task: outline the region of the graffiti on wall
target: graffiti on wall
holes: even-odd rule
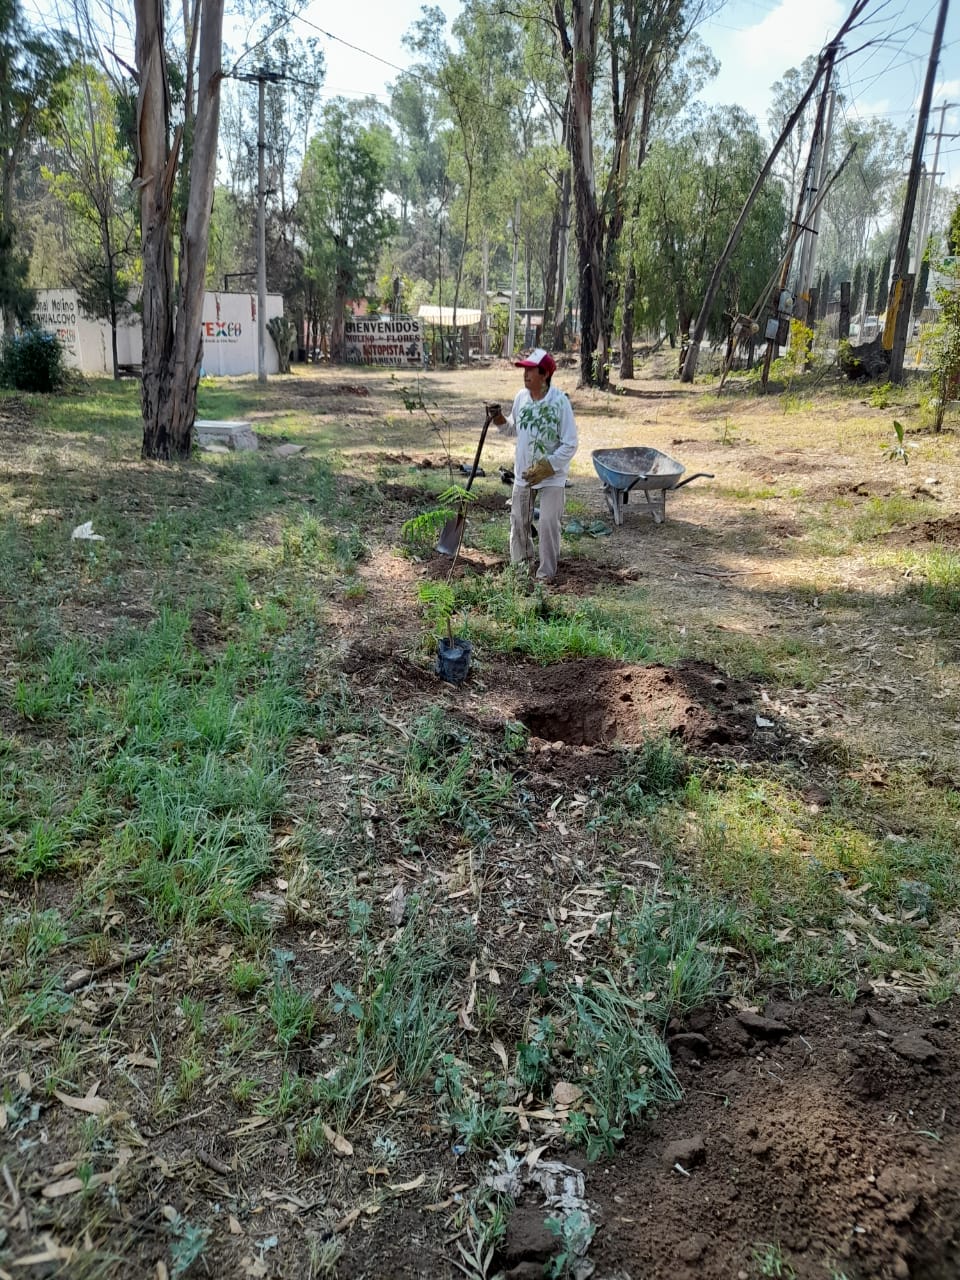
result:
[[[48,290],[38,298],[32,314],[32,320],[35,326],[56,336],[67,354],[75,358],[79,358],[78,310],[76,294],[72,291],[59,291]]]

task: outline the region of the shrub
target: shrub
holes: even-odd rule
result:
[[[28,392],[48,393],[59,389],[63,383],[65,374],[63,349],[58,339],[53,335],[40,329],[30,328],[21,333],[5,338],[0,353],[0,386]]]

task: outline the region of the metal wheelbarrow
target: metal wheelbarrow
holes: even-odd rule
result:
[[[660,525],[665,517],[666,494],[700,477],[714,478],[712,473],[698,472],[680,480],[685,470],[684,466],[664,453],[649,447],[628,447],[626,448],[593,450],[591,456],[595,469],[603,485],[606,500],[616,526],[623,525],[623,509],[631,492],[637,490],[643,492],[655,523]]]

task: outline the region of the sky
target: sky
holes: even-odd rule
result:
[[[765,132],[771,84],[810,54],[816,54],[839,27],[848,12],[850,0],[728,0],[714,18],[699,27],[699,34],[721,63],[720,73],[701,96],[710,104],[737,103],[755,116]],[[909,132],[909,147],[902,159],[906,170],[916,125],[916,115],[930,52],[939,0],[872,0],[861,26],[845,43],[851,54],[840,63],[838,76],[848,118],[861,119],[883,116]],[[423,0],[371,0],[342,4],[311,0],[293,26],[295,34],[319,38],[325,51],[327,71],[323,97],[373,95],[386,102],[388,85],[412,59],[401,38],[419,16]],[[948,18],[936,81],[929,129],[940,127],[940,104],[957,104],[944,114],[944,131],[960,135],[960,4],[955,0]],[[960,189],[960,137],[942,139],[938,165],[943,185]],[[28,16],[39,24],[56,6],[69,12],[70,0],[20,0]],[[460,9],[460,0],[434,0],[452,21]],[[244,33],[227,22],[227,40],[234,46],[243,42]],[[118,9],[132,12],[132,0],[113,0]],[[932,165],[934,141],[928,136],[926,159]],[[869,40],[873,45],[854,53]]]
[[[714,18],[700,27],[699,34],[721,63],[720,74],[701,96],[710,104],[737,103],[755,116],[765,131],[771,84],[810,54],[816,54],[841,25],[850,7],[846,0],[782,0],[778,3],[763,3],[759,0],[729,0]],[[877,43],[846,58],[839,66],[839,85],[846,99],[844,110],[851,119],[885,116],[908,131],[911,147],[937,12],[937,0],[873,0],[862,29],[852,34],[846,44],[851,51],[870,40]],[[421,0],[367,0],[350,8],[334,7],[324,0],[314,0],[304,12],[303,34],[320,35],[327,56],[326,94],[351,96],[371,93],[384,99],[387,85],[410,59],[400,37],[420,15]],[[935,87],[930,128],[939,128],[941,103],[959,104],[944,115],[944,130],[960,134],[960,5],[955,2],[949,14]],[[942,183],[960,188],[960,138],[943,138],[938,165]],[[459,0],[438,0],[450,20],[460,9]],[[927,163],[932,165],[934,140],[928,139]]]

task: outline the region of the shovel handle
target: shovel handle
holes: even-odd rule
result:
[[[477,473],[483,448],[490,423],[500,410],[500,405],[488,405],[486,409],[486,415],[468,481],[464,489],[469,491]]]

